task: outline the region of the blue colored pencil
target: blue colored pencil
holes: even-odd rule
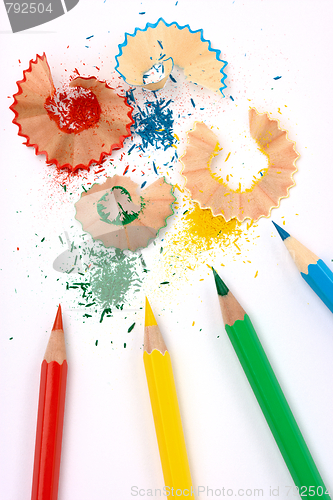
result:
[[[321,299],[333,314],[333,273],[322,260],[313,253],[294,238],[286,231],[277,224],[273,222],[281,238],[284,242],[299,270],[303,278]]]

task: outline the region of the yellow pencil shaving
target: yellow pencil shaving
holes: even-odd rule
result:
[[[228,160],[231,154],[231,152],[229,152],[225,160],[225,162]]]
[[[258,270],[257,270],[254,277],[255,279],[258,275]]]
[[[145,326],[152,326],[157,325],[157,323],[154,315],[148,300],[146,296],[145,303]]]
[[[181,192],[183,193],[184,191],[184,187],[183,189],[178,186],[180,185],[176,184],[175,183],[174,188],[176,188]]]

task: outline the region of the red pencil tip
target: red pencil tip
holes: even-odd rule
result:
[[[52,330],[63,330],[62,313],[61,309],[61,305],[59,304],[56,317],[54,323]]]

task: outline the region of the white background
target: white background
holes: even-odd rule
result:
[[[260,0],[177,1],[83,0],[69,13],[45,25],[12,35],[3,4],[0,5],[1,73],[1,193],[2,256],[0,397],[1,425],[0,497],[5,500],[30,499],[40,367],[58,302],[62,302],[69,368],[59,493],[59,500],[127,500],[131,497],[131,487],[163,488],[163,480],[142,359],[144,294],[149,297],[172,358],[194,487],[237,489],[262,488],[269,499],[269,488],[279,488],[279,498],[288,499],[285,487],[293,482],[224,330],[215,289],[205,261],[172,287],[158,287],[152,276],[129,308],[100,324],[97,318],[82,324],[82,311],[75,311],[52,262],[63,250],[57,236],[67,231],[73,239],[81,230],[74,218],[73,202],[61,201],[61,189],[51,198],[44,159],[21,144],[9,105],[30,59],[45,51],[56,83],[66,80],[76,66],[83,75],[96,75],[95,65],[101,67],[100,77],[112,81],[116,55],[126,33],[160,18],[199,29],[228,62],[226,98],[218,100],[220,112],[213,124],[220,127],[222,143],[241,149],[244,138],[234,130],[245,130],[249,104],[279,120],[301,155],[295,177],[296,185],[271,217],[307,246],[332,267],[333,251],[332,210],[333,167],[331,151],[333,127],[332,64],[331,58],[333,5],[328,1]],[[249,314],[327,487],[333,491],[332,402],[333,315],[302,279],[269,219],[261,219],[252,233],[252,239],[240,257],[223,252],[207,264],[213,264]],[[151,246],[142,253],[158,274],[158,246]],[[177,131],[181,140],[179,154],[183,153],[186,128]],[[130,334],[126,330],[135,320],[136,326]],[[113,154],[116,165],[121,152]],[[39,244],[44,236],[48,245]],[[198,498],[210,498],[203,492]]]

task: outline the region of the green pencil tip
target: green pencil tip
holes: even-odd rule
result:
[[[213,267],[212,268],[213,272],[216,286],[218,295],[223,296],[227,295],[229,291],[229,290],[223,281]]]

